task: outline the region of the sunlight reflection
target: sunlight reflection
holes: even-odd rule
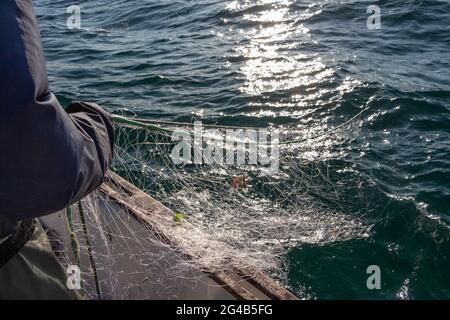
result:
[[[326,66],[317,55],[292,53],[298,51],[302,44],[310,42],[309,29],[298,23],[299,19],[299,12],[290,10],[293,1],[262,0],[256,3],[263,5],[272,5],[265,9],[243,15],[243,19],[255,23],[256,27],[246,31],[244,35],[248,40],[245,45],[235,47],[235,52],[246,59],[246,63],[240,68],[240,72],[245,76],[245,82],[241,89],[243,93],[257,96],[263,94],[278,92],[284,92],[291,97],[299,106],[303,103],[302,99],[310,100],[319,98],[323,90],[305,92],[304,88],[313,88],[321,83],[326,79],[334,76],[334,71]],[[227,7],[232,10],[238,10],[249,6],[249,2],[239,2],[235,1]],[[298,93],[296,89],[300,89],[303,93]]]
[[[243,76],[243,83],[240,89],[242,93],[255,97],[255,101],[249,104],[255,110],[245,112],[245,115],[257,118],[276,118],[297,119],[295,127],[290,128],[295,130],[298,136],[313,136],[330,129],[330,123],[334,122],[332,110],[322,109],[326,107],[331,108],[341,99],[343,94],[350,92],[358,85],[357,81],[349,78],[339,79],[331,64],[323,60],[324,55],[310,50],[318,43],[310,36],[310,31],[305,25],[309,18],[322,12],[322,6],[317,4],[303,5],[304,10],[300,10],[293,0],[260,0],[258,1],[234,1],[227,6],[227,10],[234,13],[240,13],[241,18],[245,23],[245,27],[240,29],[240,40],[237,46],[233,49],[236,57],[243,61],[238,70]],[[333,138],[323,139],[319,142],[306,139],[303,147],[308,147],[309,151],[302,154],[308,158],[333,156],[323,150],[330,150],[341,139],[335,135]]]

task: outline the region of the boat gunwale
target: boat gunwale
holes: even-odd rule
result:
[[[175,249],[186,259],[190,260],[194,259],[190,254],[177,247],[167,234],[151,223],[146,217],[152,213],[144,208],[138,208],[132,200],[137,198],[148,207],[158,211],[169,216],[173,216],[172,210],[168,208],[130,182],[121,177],[115,173],[110,171],[107,175],[105,181],[99,188],[103,194],[126,210],[141,223],[145,224],[151,231],[158,235],[162,240]],[[205,267],[200,267],[200,270],[205,273],[212,279],[236,298],[242,300],[258,300],[258,297],[251,292],[239,282],[246,281],[269,298],[273,300],[299,300],[296,296],[280,285],[265,272],[256,268],[247,266],[244,266],[238,270],[217,272]],[[127,196],[119,192],[118,190],[125,192]]]

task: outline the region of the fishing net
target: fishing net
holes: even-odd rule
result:
[[[329,177],[330,164],[327,157],[334,143],[343,138],[341,131],[354,132],[358,127],[350,128],[359,114],[332,130],[318,134],[305,134],[304,130],[276,130],[260,131],[256,128],[245,128],[243,135],[227,135],[227,130],[237,132],[243,129],[208,125],[202,127],[203,139],[196,142],[194,124],[152,121],[119,115],[113,117],[117,124],[115,158],[112,170],[165,206],[170,210],[142,210],[148,216],[142,221],[136,220],[124,211],[122,207],[99,190],[85,199],[73,209],[78,213],[68,221],[73,235],[72,251],[79,255],[77,262],[90,266],[83,269],[84,277],[94,281],[85,281],[85,291],[92,298],[183,298],[183,292],[190,292],[186,298],[192,298],[192,292],[185,288],[208,282],[206,274],[239,270],[248,267],[252,270],[262,270],[286,287],[289,266],[286,256],[290,249],[301,244],[320,244],[367,236],[368,228],[363,222],[342,210],[337,210],[340,198],[346,191],[343,185],[337,186]],[[216,162],[194,157],[196,150],[212,156]],[[174,158],[174,149],[179,156],[191,155],[191,161],[181,163]],[[269,143],[261,148],[258,136],[263,131]],[[125,198],[130,196],[126,190],[118,190]],[[228,156],[231,162],[220,160]],[[237,163],[239,154],[244,161]],[[129,264],[133,264],[133,271],[129,271]],[[135,209],[140,210],[138,202]]]

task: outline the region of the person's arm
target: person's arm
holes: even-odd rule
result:
[[[31,0],[0,0],[0,220],[16,220],[41,216],[58,211],[75,202],[96,189],[102,182],[111,162],[113,151],[114,129],[108,114],[95,104],[76,102],[71,104],[65,112],[56,98],[49,90],[46,70],[39,31]]]

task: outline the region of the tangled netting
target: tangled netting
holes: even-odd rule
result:
[[[173,131],[182,129],[192,136],[193,126],[186,124],[154,124],[148,121],[126,118],[117,116],[116,150],[113,171],[138,187],[171,210],[150,210],[134,205],[148,215],[144,222],[132,218],[118,205],[110,201],[99,191],[82,201],[77,209],[83,213],[81,218],[73,218],[74,233],[79,233],[77,246],[89,248],[84,258],[90,266],[87,277],[95,277],[95,285],[88,290],[93,298],[101,292],[103,298],[154,298],[183,297],[186,286],[198,286],[198,281],[208,282],[202,271],[215,272],[239,270],[247,266],[265,271],[282,284],[286,284],[288,265],[286,255],[290,248],[304,243],[319,244],[366,236],[368,229],[361,221],[333,208],[333,203],[338,203],[344,189],[333,184],[329,178],[326,157],[330,138],[316,137],[301,140],[291,132],[279,132],[279,165],[275,173],[269,174],[258,164],[245,165],[192,163],[176,164],[173,160],[173,149],[180,142],[172,140]],[[221,140],[205,139],[201,144],[202,151]],[[147,282],[149,293],[144,293],[143,282]],[[331,140],[339,139],[339,133],[335,131]],[[127,269],[132,262],[134,271]],[[124,197],[128,196],[126,190],[122,190]],[[191,292],[186,296],[193,299]],[[247,153],[246,159],[252,156]]]

